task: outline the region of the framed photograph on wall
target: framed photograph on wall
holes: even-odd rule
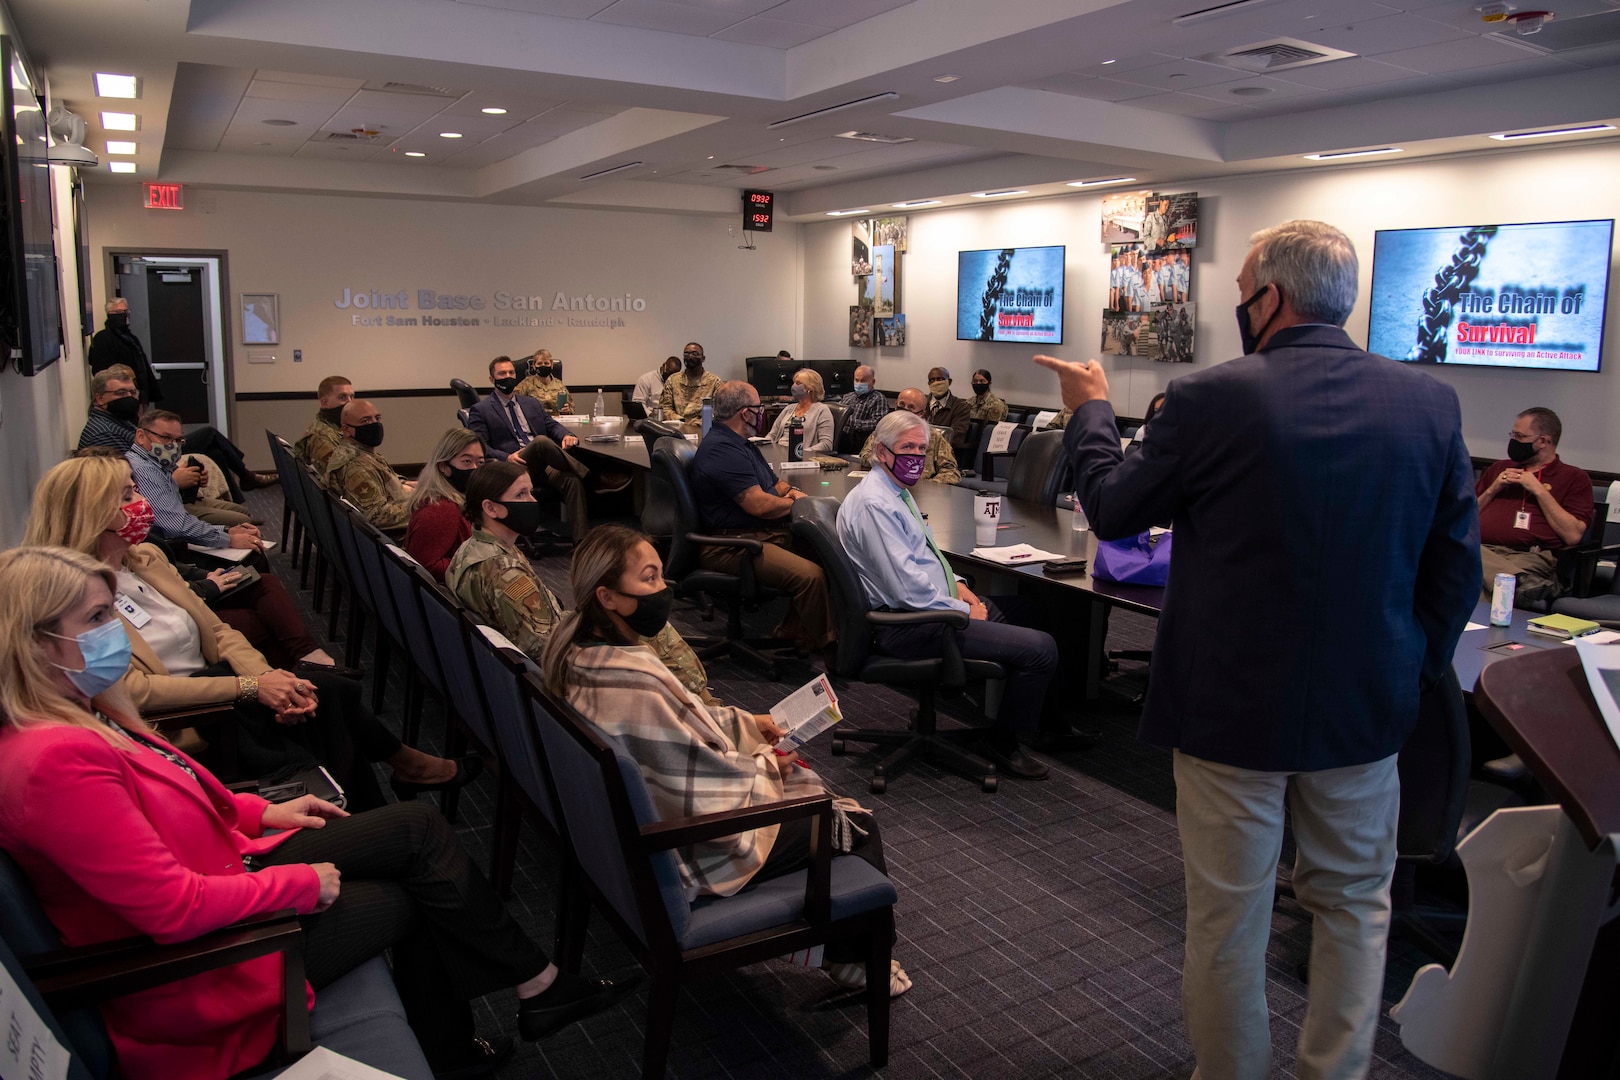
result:
[[[241,300],[242,343],[252,345],[279,344],[280,333],[279,324],[279,294],[257,294],[243,293]]]

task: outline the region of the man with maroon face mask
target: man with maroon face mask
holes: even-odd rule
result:
[[[1056,711],[1047,691],[1057,667],[1058,651],[1052,636],[1034,627],[1040,622],[1039,606],[1021,597],[980,598],[954,574],[912,499],[912,489],[922,478],[931,431],[925,418],[899,408],[880,421],[873,435],[872,471],[842,502],[836,519],[839,538],[856,567],[870,605],[897,611],[954,610],[968,614],[967,626],[949,631],[938,625],[884,628],[874,638],[879,651],[901,658],[940,656],[943,632],[954,633],[963,658],[994,661],[1006,667],[1007,677],[1000,709],[977,751],[1008,775],[1033,781],[1047,777],[1048,767],[1019,748],[1018,725]],[[1070,732],[1066,720],[1049,714],[1043,720],[1040,746],[1051,749],[1078,749],[1093,740]]]

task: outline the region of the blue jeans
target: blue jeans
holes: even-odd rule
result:
[[[954,631],[963,659],[991,661],[1003,665],[1007,672],[1006,687],[995,726],[1004,743],[1020,727],[1033,728],[1045,709],[1048,688],[1058,666],[1057,644],[1047,632],[1035,628],[1043,620],[1040,605],[1022,596],[985,597],[988,619],[970,621],[966,628]],[[879,652],[900,658],[920,658],[940,655],[943,626],[886,628],[877,632],[875,640]]]

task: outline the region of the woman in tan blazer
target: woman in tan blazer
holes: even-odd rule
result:
[[[150,507],[135,489],[128,463],[118,458],[86,457],[67,460],[49,471],[36,488],[24,544],[65,546],[100,559],[119,576],[118,608],[132,645],[131,666],[120,684],[137,708],[148,714],[207,706],[232,706],[238,726],[239,760],[245,774],[263,776],[291,766],[324,763],[345,788],[356,810],[382,805],[383,797],[368,762],[385,760],[395,769],[389,783],[402,798],[423,790],[463,786],[482,769],[475,757],[452,762],[405,746],[363,705],[358,682],[336,676],[275,670],[240,633],[223,622],[187,585],[157,546],[143,543],[151,518]]]

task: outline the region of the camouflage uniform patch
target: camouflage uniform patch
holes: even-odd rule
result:
[[[323,482],[328,470],[330,457],[343,439],[339,428],[318,417],[293,446],[294,459],[309,465]]]
[[[402,482],[381,455],[348,438],[344,438],[328,459],[327,488],[352,502],[373,526],[383,531],[404,529],[410,518],[409,495]]]

